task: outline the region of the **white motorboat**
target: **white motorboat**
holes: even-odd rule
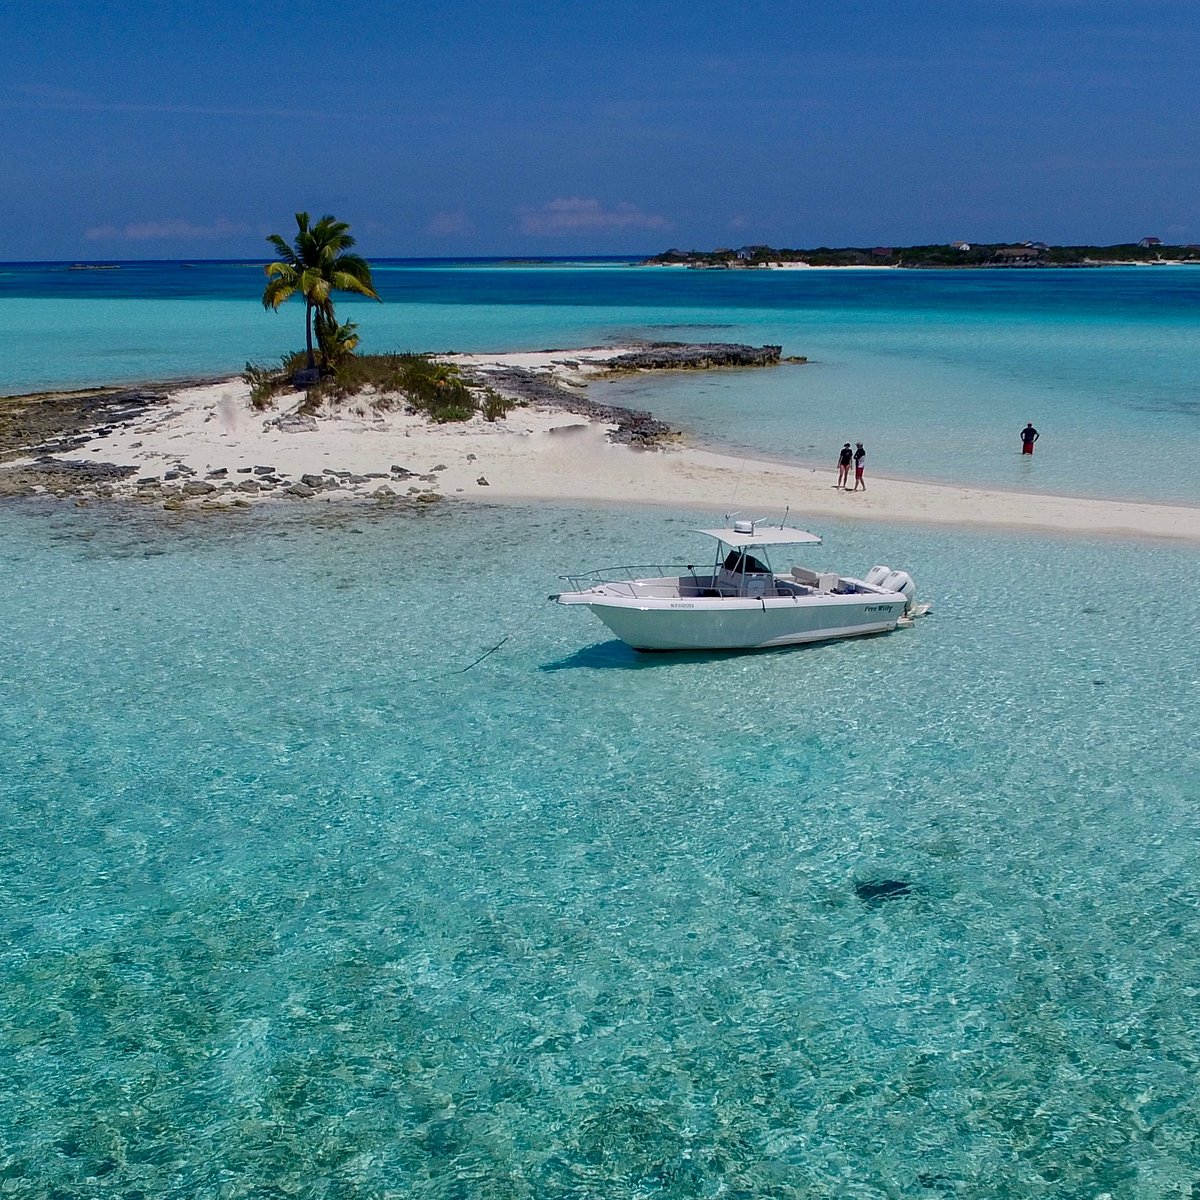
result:
[[[739,520],[729,527],[694,531],[717,541],[713,567],[628,567],[604,569],[566,578],[572,589],[551,597],[561,604],[586,606],[620,639],[637,650],[746,650],[831,640],[891,631],[929,610],[915,601],[915,584],[908,574],[878,564],[861,579],[794,566],[780,573],[771,569],[769,556],[791,546],[820,544],[821,537],[794,527]]]

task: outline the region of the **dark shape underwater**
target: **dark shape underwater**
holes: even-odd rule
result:
[[[912,894],[912,888],[909,882],[903,880],[885,879],[872,879],[855,883],[855,893],[860,900],[869,907],[877,907],[886,901],[901,898]]]

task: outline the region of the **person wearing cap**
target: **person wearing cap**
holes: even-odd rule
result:
[[[848,486],[849,471],[853,457],[850,444],[846,442],[839,454],[838,461],[838,474],[836,488],[844,488]]]
[[[855,482],[854,491],[858,491],[860,488],[865,491],[866,489],[863,476],[866,454],[863,443],[857,442],[853,457],[855,468]]]

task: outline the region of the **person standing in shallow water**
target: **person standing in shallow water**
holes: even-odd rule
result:
[[[1025,428],[1021,431],[1022,455],[1032,455],[1034,452],[1034,444],[1040,436],[1039,432],[1035,428],[1030,421]]]
[[[865,465],[866,452],[861,442],[857,442],[853,457],[855,468],[855,480],[854,491],[862,490],[866,490],[865,483],[863,477]]]
[[[849,442],[846,442],[839,454],[838,461],[838,474],[836,488],[846,488],[848,484],[849,471],[853,456]]]

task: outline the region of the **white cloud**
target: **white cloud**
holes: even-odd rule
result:
[[[468,234],[474,232],[475,225],[463,209],[458,210],[438,212],[428,221],[427,232],[435,236],[450,236]]]
[[[632,204],[619,204],[610,209],[604,209],[598,200],[575,197],[555,199],[538,208],[522,208],[518,210],[521,233],[536,235],[555,235],[567,233],[594,233],[628,229],[647,229],[664,230],[669,228],[669,222],[660,215],[645,213]]]
[[[112,225],[95,226],[86,230],[85,237],[93,241],[123,241],[136,242],[175,239],[206,240],[222,239],[248,233],[248,226],[222,218],[209,225],[197,225],[180,218],[171,218],[167,220],[135,222],[119,227]]]

